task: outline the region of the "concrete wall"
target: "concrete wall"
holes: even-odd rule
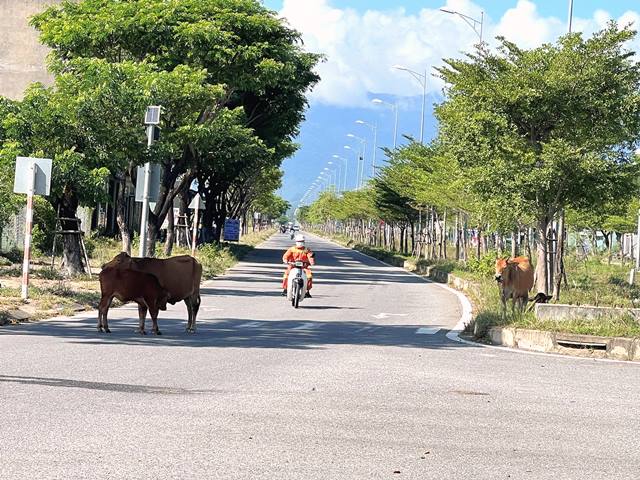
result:
[[[45,9],[49,5],[59,2],[61,0],[0,0],[0,95],[14,99],[21,99],[25,88],[31,83],[37,81],[49,84],[52,79],[46,70],[45,59],[48,50],[39,43],[37,32],[29,24],[29,18]]]

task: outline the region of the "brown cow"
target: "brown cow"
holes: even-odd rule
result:
[[[497,258],[495,268],[495,279],[500,284],[501,299],[503,307],[503,316],[506,316],[506,305],[507,299],[512,298],[512,313],[513,315],[516,302],[521,313],[526,306],[528,299],[528,294],[534,283],[534,272],[527,257],[516,257],[514,258]]]
[[[114,268],[103,268],[99,276],[102,296],[99,305],[98,332],[111,333],[108,326],[107,315],[109,308],[114,297],[125,303],[132,301],[149,310],[153,324],[153,332],[157,335],[161,335],[157,322],[158,310],[166,310],[166,304],[169,297],[169,292],[162,288],[156,277],[150,274],[126,269]],[[145,317],[140,317],[139,333],[145,335]]]
[[[187,307],[188,313],[187,332],[194,333],[196,328],[196,319],[199,309],[201,300],[200,295],[200,284],[202,273],[202,266],[196,259],[187,255],[173,257],[166,259],[132,257],[123,251],[102,268],[119,268],[145,272],[155,276],[162,287],[169,292],[168,303],[173,304],[183,300]],[[147,310],[144,306],[139,304],[139,315],[142,320],[146,317]]]

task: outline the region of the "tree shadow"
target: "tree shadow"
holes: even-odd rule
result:
[[[397,325],[381,324],[364,321],[259,320],[251,320],[244,318],[224,318],[216,320],[198,320],[196,335],[184,332],[186,323],[183,319],[169,318],[160,319],[159,323],[163,336],[145,335],[136,334],[137,320],[132,318],[122,319],[110,319],[111,334],[99,334],[96,329],[97,318],[79,318],[50,320],[38,323],[12,325],[0,330],[0,337],[7,335],[28,335],[58,337],[75,344],[84,345],[126,345],[135,346],[213,348],[255,348],[278,349],[323,349],[335,345],[357,345],[439,349],[476,348],[469,345],[451,341],[446,338],[447,329],[439,325],[428,325],[428,327],[441,327],[440,331],[432,335],[419,335],[415,332],[426,324]]]

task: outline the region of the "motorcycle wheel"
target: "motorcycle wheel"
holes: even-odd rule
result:
[[[294,308],[297,308],[298,290],[298,286],[297,286],[294,281],[294,285],[292,285],[293,292],[292,290],[292,292],[291,303]]]

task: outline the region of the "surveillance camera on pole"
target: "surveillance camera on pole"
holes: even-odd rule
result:
[[[146,257],[147,229],[148,222],[149,202],[150,181],[151,171],[151,163],[147,162],[144,167],[144,174],[143,193],[142,204],[141,225],[140,238],[139,257]],[[160,122],[161,106],[149,106],[146,111],[144,122],[147,128],[147,132],[148,148],[152,146],[154,140],[156,127]]]

